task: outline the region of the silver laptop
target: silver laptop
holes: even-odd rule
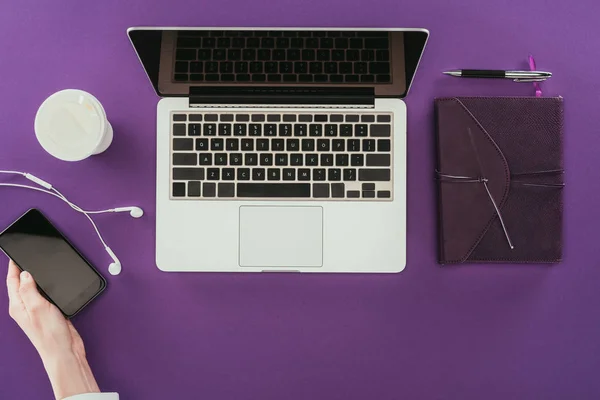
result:
[[[408,92],[429,34],[425,29],[207,28],[129,28],[130,39],[160,100],[157,113],[157,180],[156,263],[162,271],[263,272],[354,272],[389,273],[402,271],[406,263],[406,107],[402,99]]]

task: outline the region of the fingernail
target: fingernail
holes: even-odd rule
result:
[[[21,271],[20,277],[21,279],[26,281],[30,279],[31,277],[30,273],[26,272],[28,271],[23,271],[22,273]]]

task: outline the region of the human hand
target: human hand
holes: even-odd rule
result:
[[[83,341],[71,322],[64,317],[58,308],[46,300],[38,291],[33,277],[27,272],[20,272],[12,260],[8,264],[7,284],[9,300],[9,314],[25,333],[38,352],[44,364],[57,399],[61,399],[78,394],[99,392],[99,388],[87,363]]]
[[[65,318],[57,307],[46,300],[38,291],[34,280],[30,273],[26,272],[19,273],[19,268],[10,260],[7,278],[7,284],[9,299],[9,314],[25,333],[43,359],[49,358],[61,354],[74,353],[85,358],[85,352],[83,341],[70,321]]]

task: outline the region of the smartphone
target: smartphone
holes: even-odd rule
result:
[[[13,260],[20,270],[29,272],[35,280],[42,295],[58,307],[67,318],[73,317],[102,292],[106,286],[106,281],[95,269],[39,210],[31,209],[0,234],[0,247],[9,258]]]

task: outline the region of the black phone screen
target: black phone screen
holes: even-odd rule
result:
[[[60,309],[65,316],[72,317],[96,296],[104,290],[106,283],[104,279],[51,223],[39,210],[32,209],[0,234],[0,247],[17,265],[20,269],[31,273],[42,293]]]

